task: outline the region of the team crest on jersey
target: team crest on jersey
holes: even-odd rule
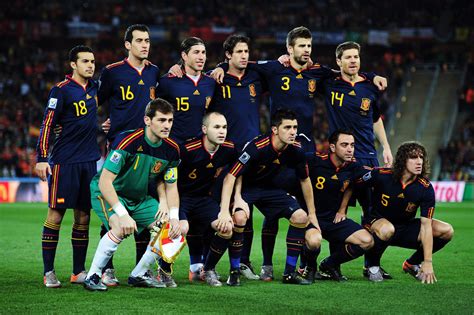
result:
[[[250,84],[249,87],[249,93],[251,97],[256,97],[257,94],[256,93],[255,85],[254,84]]]
[[[205,106],[206,110],[209,106],[211,102],[212,98],[211,96],[207,96],[206,98],[206,102]]]
[[[343,185],[340,191],[343,192],[345,192],[348,187],[349,187],[350,181],[351,180],[345,180],[343,183]]]
[[[312,79],[308,81],[308,90],[310,93],[314,93],[316,90],[316,80]]]
[[[364,111],[368,111],[370,108],[370,106],[371,100],[367,98],[362,98],[362,100],[360,108]]]
[[[218,178],[222,172],[224,168],[225,167],[220,167],[218,168],[217,168],[216,172],[215,170],[214,178]]]
[[[159,173],[163,164],[161,161],[156,161],[152,169],[152,173],[156,174]]]
[[[410,213],[416,211],[417,207],[417,205],[415,203],[409,202],[407,206],[405,211]]]
[[[156,98],[155,95],[155,87],[150,87],[150,99],[153,100]]]

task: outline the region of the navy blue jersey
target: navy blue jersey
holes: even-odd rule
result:
[[[213,79],[206,75],[202,74],[196,83],[185,74],[181,79],[171,74],[167,74],[160,78],[157,93],[158,97],[165,99],[174,105],[175,110],[173,126],[171,132],[171,136],[179,142],[183,142],[197,136],[201,133],[202,119],[211,102],[214,92],[216,83]]]
[[[229,173],[237,177],[244,174],[243,180],[244,184],[256,185],[273,186],[273,178],[284,166],[296,169],[296,176],[300,179],[304,179],[308,177],[308,169],[304,152],[299,143],[290,144],[282,151],[277,151],[272,144],[271,135],[261,135],[254,139],[245,146],[238,159],[232,167]]]
[[[220,174],[225,166],[235,162],[237,153],[233,143],[229,141],[225,141],[222,145],[220,145],[217,151],[211,154],[204,148],[203,138],[194,138],[185,142],[181,147],[181,163],[178,169],[180,178],[178,182],[179,194],[195,196],[205,196],[210,194],[212,186],[215,180]]]
[[[159,77],[159,71],[158,67],[152,64],[145,66],[140,72],[135,68],[126,59],[109,65],[104,68],[101,74],[99,82],[99,105],[107,104],[106,108],[111,121],[111,125],[110,130],[107,135],[108,141],[113,141],[117,134],[123,131],[144,127],[144,115],[146,106],[151,100],[155,99],[155,90]]]
[[[332,160],[332,155],[316,153],[307,153],[306,155],[311,181],[313,185],[313,191],[317,217],[325,219],[333,219],[336,213],[339,209],[343,198],[344,193],[356,178],[358,171],[362,166],[354,162],[345,162],[341,167],[336,167]]]
[[[58,124],[62,126],[62,132],[56,137],[49,161],[54,164],[61,164],[85,162],[98,160],[100,157],[99,149],[97,143],[97,85],[94,81],[89,80],[85,88],[68,75],[65,80],[55,85],[49,93],[48,102],[44,115],[37,145],[37,162],[48,162],[49,146],[54,127]]]
[[[298,122],[298,132],[302,133],[311,138],[313,133],[313,117],[315,109],[315,97],[317,88],[323,80],[335,76],[334,72],[330,69],[316,64],[309,69],[297,70],[292,67],[285,67],[277,61],[260,61],[257,63],[249,63],[248,68],[257,71],[266,79],[270,95],[270,110],[272,114],[279,108],[291,109],[296,113]]]
[[[344,80],[341,76],[337,78],[323,81],[324,86],[325,102],[329,120],[329,125],[330,133],[342,128],[353,130],[355,138],[355,158],[377,158],[374,142],[375,138],[373,128],[373,123],[377,121],[380,116],[377,104],[379,97],[379,92],[376,86],[368,79],[354,84]]]
[[[239,78],[226,72],[223,80],[223,84],[217,86],[215,94],[209,109],[211,111],[216,111],[222,113],[226,118],[228,126],[228,139],[234,142],[238,148],[242,148],[246,143],[260,134],[260,127],[259,110],[262,93],[262,88],[261,77],[257,72],[250,70],[246,70],[243,76]]]
[[[368,172],[359,179],[358,182],[365,182],[374,187],[373,200],[373,209],[371,215],[375,218],[385,218],[395,224],[399,224],[408,222],[416,216],[417,209],[420,208],[420,216],[431,219],[433,217],[435,206],[435,195],[433,187],[428,179],[421,177],[417,177],[411,182],[406,185],[402,185],[400,181],[394,179],[392,169],[380,168]]]

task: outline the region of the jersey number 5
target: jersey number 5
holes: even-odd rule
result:
[[[388,206],[388,203],[390,196],[383,194],[382,193],[381,200],[381,204],[386,207]]]

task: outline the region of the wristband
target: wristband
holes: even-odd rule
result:
[[[120,217],[122,217],[128,213],[125,207],[119,202],[112,206],[112,207],[115,213]]]
[[[170,220],[173,219],[179,220],[179,208],[177,207],[174,207],[170,208],[169,216]]]
[[[432,260],[424,260],[424,262],[428,262],[432,263]]]

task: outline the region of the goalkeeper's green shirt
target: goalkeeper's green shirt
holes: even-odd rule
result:
[[[92,196],[96,196],[101,195],[98,184],[101,173],[104,168],[117,175],[113,185],[119,197],[124,198],[132,204],[141,202],[148,194],[148,184],[155,181],[158,176],[162,177],[166,182],[171,183],[177,181],[177,172],[176,168],[179,163],[179,145],[171,139],[167,138],[162,140],[158,144],[153,144],[146,136],[144,127],[139,129],[124,132],[118,135],[115,140],[100,172],[95,176],[91,182],[91,192]]]

